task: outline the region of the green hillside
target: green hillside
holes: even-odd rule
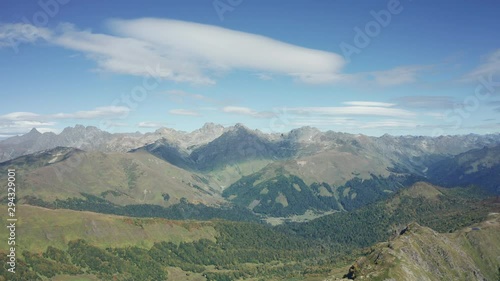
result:
[[[153,204],[163,206],[169,206],[180,202],[183,197],[193,203],[203,203],[209,205],[217,205],[224,201],[219,194],[218,184],[203,176],[181,169],[166,162],[144,151],[133,153],[114,153],[86,152],[70,148],[63,148],[59,147],[48,151],[20,157],[10,161],[0,163],[0,169],[14,168],[18,171],[17,180],[23,187],[17,194],[20,199],[29,196],[38,198],[51,203],[57,199],[82,198],[82,192],[103,198],[115,204],[121,205],[138,204]],[[5,180],[6,174],[1,174],[0,180]]]
[[[155,218],[134,218],[102,214],[90,212],[59,209],[54,210],[28,205],[20,205],[16,208],[18,220],[16,233],[18,237],[18,250],[27,250],[35,252],[42,252],[49,246],[65,249],[69,241],[77,239],[84,239],[90,243],[103,248],[108,247],[116,247],[135,246],[145,248],[151,247],[154,242],[165,241],[176,243],[194,241],[201,239],[215,240],[216,232],[213,223],[207,222],[177,221]],[[6,227],[0,229],[0,236],[7,237],[8,233]],[[8,245],[1,242],[0,249],[7,250]],[[7,209],[6,205],[1,205],[1,209]],[[2,220],[7,219],[2,212]]]
[[[366,179],[362,179],[357,176],[340,186],[332,186],[324,182],[307,185],[302,178],[288,173],[282,169],[274,170],[268,168],[251,175],[245,176],[224,190],[222,194],[226,199],[239,206],[250,209],[254,212],[272,217],[280,217],[294,215],[301,215],[308,211],[337,211],[342,210],[351,211],[386,198],[399,189],[410,186],[421,178],[416,176],[403,174],[391,174],[387,177],[372,175]]]
[[[443,233],[454,231],[468,225],[479,222],[485,219],[487,215],[498,207],[495,203],[484,201],[478,188],[458,189],[448,189],[436,187],[426,183],[420,182],[407,189],[403,189],[392,195],[389,199],[372,204],[351,212],[340,212],[326,216],[304,223],[291,223],[277,227],[283,231],[292,233],[309,239],[320,240],[333,245],[341,251],[346,251],[358,248],[368,247],[374,244],[388,239],[406,225],[410,223],[415,222]]]
[[[464,281],[477,280],[498,280],[500,247],[491,247],[495,245],[500,245],[500,215],[492,212],[485,221],[459,230],[453,233],[447,234],[438,233],[431,229],[415,223],[403,229],[402,234],[393,240],[379,244],[371,248],[370,253],[365,257],[360,258],[350,269],[346,277],[357,280],[368,280],[379,281],[391,279],[396,280],[427,280],[431,281],[450,280]]]
[[[470,268],[485,276],[493,276],[490,268],[495,267],[497,251],[493,246],[500,243],[493,230],[498,231],[498,221],[492,221],[488,214],[500,210],[499,203],[492,199],[485,199],[474,189],[444,189],[425,183],[418,183],[407,189],[402,189],[390,196],[387,200],[366,206],[352,212],[340,212],[305,223],[291,223],[275,227],[249,222],[233,222],[220,220],[204,222],[190,221],[176,221],[154,218],[133,218],[80,211],[46,209],[27,205],[18,205],[18,234],[17,247],[19,272],[13,280],[46,280],[50,277],[56,280],[141,280],[249,280],[292,280],[315,281],[344,276],[366,276],[372,272],[382,272],[380,276],[394,276],[383,273],[390,269],[373,266],[363,267],[371,259],[378,246],[369,250],[375,244],[383,241],[395,244],[401,239],[399,233],[418,228],[416,224],[433,228],[421,230],[422,237],[413,244],[416,251],[437,252],[440,256],[453,258],[462,252],[464,257],[441,270],[443,276],[454,276],[463,277],[456,267],[472,260]],[[441,248],[425,248],[424,241],[458,241],[462,250],[452,251],[453,243]],[[488,220],[477,227],[481,230],[491,228],[486,236],[474,228],[462,228]],[[358,262],[349,275],[348,266],[365,253],[365,262]],[[3,247],[0,257],[4,263],[7,249]],[[7,237],[7,229],[1,229],[0,235]],[[389,273],[398,271],[396,263]],[[412,263],[416,270],[424,265]],[[7,272],[1,271],[0,276],[8,277]],[[442,262],[437,259],[429,262]],[[389,258],[387,264],[393,264]]]
[[[313,262],[317,259],[318,245],[311,241],[277,232],[271,227],[259,224],[221,221],[204,222],[186,221],[173,221],[161,219],[139,219],[68,210],[52,210],[20,204],[18,208],[18,218],[16,248],[18,260],[18,270],[15,275],[10,275],[4,268],[0,269],[0,280],[45,280],[53,277],[58,280],[95,280],[164,280],[172,272],[179,275],[179,270],[190,276],[205,276],[204,280],[232,280],[237,277],[253,278],[259,276],[282,276],[290,274],[300,276],[302,272],[308,268],[309,260]],[[0,260],[5,263],[7,248],[0,248]],[[7,229],[2,229],[0,235],[7,236]]]

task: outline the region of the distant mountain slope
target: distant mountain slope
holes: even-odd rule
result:
[[[478,189],[471,188],[449,189],[437,187],[424,182],[418,182],[409,188],[400,190],[387,199],[363,207],[350,212],[340,212],[329,215],[304,223],[288,223],[277,228],[300,236],[337,244],[340,250],[368,247],[376,243],[389,239],[395,231],[399,232],[402,226],[415,222],[441,232],[450,232],[481,221],[485,219],[489,213],[500,209],[500,203],[485,201],[478,193]]]
[[[219,137],[205,144],[201,144],[197,147],[189,146],[190,151],[184,150],[181,144],[165,138],[163,138],[153,143],[132,151],[145,150],[170,163],[177,166],[193,170],[206,172],[223,169],[227,166],[242,164],[246,162],[257,160],[277,160],[294,155],[279,143],[270,141],[260,132],[252,131],[240,124],[235,125],[237,126],[227,128]]]
[[[458,186],[477,185],[492,193],[500,194],[500,145],[492,147],[484,147],[480,149],[474,149],[436,163],[430,167],[428,174],[429,179],[437,184],[449,187]]]
[[[242,125],[238,124],[226,132],[216,139],[196,149],[191,153],[190,157],[194,163],[196,168],[200,170],[214,170],[228,165],[240,163],[248,161],[263,159],[278,160],[295,155],[285,143],[278,141],[270,141],[263,135],[258,132],[252,131]]]
[[[222,195],[230,201],[240,206],[248,208],[255,212],[275,217],[304,214],[308,210],[315,211],[351,211],[386,198],[401,188],[407,187],[423,178],[410,175],[391,174],[386,177],[377,176],[372,174],[367,180],[356,177],[339,186],[332,186],[325,182],[307,184],[299,177],[287,172],[282,168],[272,172],[268,169],[244,177],[225,189]]]
[[[218,186],[208,178],[182,169],[172,165],[144,151],[135,153],[117,153],[85,152],[77,149],[61,147],[17,158],[0,164],[0,169],[15,168],[18,173],[18,181],[23,187],[18,194],[19,199],[31,196],[50,202],[56,199],[62,200],[75,197],[81,198],[81,193],[85,193],[100,197],[119,205],[136,204],[154,204],[164,206],[169,206],[180,202],[181,198],[185,198],[189,201],[195,203],[199,202],[210,205],[217,204],[224,202],[218,191]],[[1,174],[0,179],[5,180],[6,174]]]
[[[225,190],[223,196],[227,198],[236,204],[250,209],[257,213],[260,213],[275,217],[292,215],[297,214],[303,214],[308,210],[320,211],[341,210],[342,208],[334,195],[334,190],[326,183],[308,186],[299,178],[292,175],[280,174],[270,180],[259,182],[260,178],[254,175],[243,178]]]
[[[373,247],[370,253],[365,257],[360,258],[351,268],[348,274],[349,279],[362,280],[415,280],[430,281],[453,280],[462,281],[481,280],[497,280],[500,266],[498,258],[500,254],[500,215],[496,213],[490,215],[487,220],[475,225],[461,229],[453,233],[447,234],[438,233],[431,229],[415,223],[411,224],[404,228],[399,236],[392,241],[379,244]]]
[[[477,184],[490,191],[497,191],[500,174],[500,135],[474,135],[430,137],[403,136],[397,137],[387,135],[375,137],[334,132],[322,132],[315,128],[305,127],[280,134],[266,134],[239,124],[226,128],[208,122],[201,129],[188,133],[165,128],[146,134],[111,134],[92,127],[78,126],[66,129],[60,134],[41,134],[35,130],[23,136],[11,138],[0,142],[0,154],[5,153],[7,148],[15,148],[19,155],[33,150],[37,152],[0,163],[0,168],[17,167],[20,171],[18,180],[25,186],[23,197],[30,196],[49,202],[74,198],[84,199],[82,193],[96,196],[118,206],[144,204],[150,204],[168,207],[186,198],[187,202],[218,206],[230,202],[239,207],[269,216],[303,215],[305,211],[351,211],[386,198],[399,189],[424,179],[443,186],[459,186]],[[40,147],[57,145],[64,143],[74,148],[55,148],[39,151]],[[5,179],[6,174],[0,174],[0,180]]]

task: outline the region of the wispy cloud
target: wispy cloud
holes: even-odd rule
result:
[[[420,73],[425,70],[432,68],[432,66],[424,65],[414,65],[412,66],[404,66],[393,68],[393,69],[377,71],[366,73],[366,75],[369,79],[373,79],[375,83],[381,86],[393,86],[412,83],[416,82]]]
[[[270,118],[276,116],[276,114],[272,112],[264,111],[257,111],[247,107],[235,106],[226,106],[222,108],[222,112],[228,113],[242,115],[244,115],[257,118]]]
[[[480,64],[474,69],[468,73],[463,76],[459,81],[466,82],[477,82],[479,77],[488,77],[492,75],[499,74],[500,72],[500,49],[498,49],[486,56],[485,56]]]
[[[494,100],[496,101],[492,101],[488,102],[488,105],[491,106],[500,106],[500,100]]]
[[[130,112],[129,107],[115,106],[108,106],[106,107],[98,107],[94,109],[86,111],[79,111],[71,113],[41,114],[30,112],[14,112],[2,115],[0,115],[0,134],[11,135],[26,133],[32,128],[36,128],[41,132],[55,132],[59,130],[53,127],[56,126],[58,121],[81,119],[87,120],[116,119],[122,117]]]
[[[35,113],[29,112],[13,112],[11,113],[10,113],[3,115],[0,116],[0,121],[7,121],[26,120],[35,120],[39,118],[41,116],[40,115]]]
[[[391,107],[396,105],[393,103],[378,102],[370,101],[349,101],[347,102],[343,102],[343,104],[351,106],[361,106],[378,107]]]
[[[435,65],[407,65],[405,66],[399,66],[388,69],[374,71],[353,73],[340,73],[324,76],[321,80],[320,76],[315,76],[314,79],[319,79],[321,83],[339,83],[362,86],[369,87],[393,87],[402,85],[415,83],[419,81],[419,78],[423,76],[427,72],[435,67]]]
[[[358,120],[354,118],[339,117],[319,118],[304,118],[296,118],[291,121],[290,126],[311,126],[321,128],[326,128],[331,129],[332,127],[338,130],[346,131],[350,131],[362,129],[403,129],[414,128],[418,126],[418,123],[412,120],[390,119],[375,120],[371,121],[363,120]]]
[[[267,81],[272,80],[274,79],[273,75],[268,73],[257,73],[256,76],[261,80]]]
[[[173,110],[169,110],[169,113],[174,115],[189,116],[200,116],[200,113],[196,111],[192,110],[184,109],[171,109]]]
[[[90,119],[118,117],[127,115],[131,110],[129,107],[121,106],[107,106],[105,107],[98,107],[93,110],[85,111],[80,111],[73,113],[59,113],[48,116],[51,118],[60,119]]]
[[[42,131],[56,131],[56,129],[50,128],[56,124],[54,122],[46,121],[22,120],[12,120],[4,119],[0,116],[0,134],[7,136],[12,136],[14,135],[26,133],[33,128],[38,128]]]
[[[170,100],[171,100],[178,103],[184,103],[185,101],[194,102],[202,101],[209,102],[213,102],[213,100],[212,99],[200,94],[195,94],[187,92],[182,90],[172,89],[173,90],[169,90],[162,93],[168,96]]]
[[[168,124],[158,122],[146,121],[142,122],[139,122],[137,125],[137,127],[142,128],[157,128],[164,127]]]
[[[417,115],[415,113],[407,110],[397,108],[374,106],[345,106],[343,107],[302,107],[288,108],[287,112],[296,114],[307,115],[314,114],[332,116],[337,116],[341,115],[346,116],[352,115],[361,116],[380,116],[397,117],[406,118],[410,117],[414,117]]]
[[[457,101],[454,97],[448,96],[405,96],[392,99],[400,106],[408,108],[431,109],[443,109],[452,108],[456,106],[460,106],[460,102]]]
[[[33,43],[41,39],[46,41],[50,39],[52,35],[51,31],[45,28],[39,27],[34,26],[30,24],[24,23],[11,24],[7,23],[8,24],[0,24],[0,47],[9,47],[16,48],[18,44],[23,43]]]

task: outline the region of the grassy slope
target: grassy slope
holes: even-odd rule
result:
[[[156,241],[171,241],[176,243],[182,241],[193,241],[205,238],[212,240],[216,237],[226,237],[229,244],[241,249],[240,244],[256,249],[252,243],[262,246],[265,241],[273,243],[265,247],[270,248],[278,242],[286,242],[285,239],[273,239],[266,241],[265,237],[274,237],[268,228],[262,230],[263,226],[231,222],[224,223],[214,222],[201,223],[197,222],[178,222],[160,219],[132,219],[124,217],[64,210],[50,210],[21,204],[18,208],[18,252],[26,249],[34,252],[40,252],[50,245],[65,250],[67,241],[82,238],[101,248],[110,247],[122,247],[132,245],[148,249]],[[364,263],[370,265],[379,255],[375,254],[379,247],[384,248],[383,257],[388,257],[385,268],[373,266],[360,273],[367,275],[373,272],[381,272],[378,276],[403,276],[408,270],[416,275],[422,266],[430,266],[451,261],[451,265],[436,274],[447,277],[452,276],[452,279],[435,279],[439,280],[453,280],[453,278],[462,278],[462,275],[453,275],[457,268],[464,267],[473,272],[475,270],[488,277],[488,268],[495,268],[496,256],[498,256],[498,247],[491,247],[500,244],[498,233],[498,219],[496,223],[490,221],[480,225],[481,231],[472,231],[470,227],[452,234],[439,234],[427,228],[415,227],[410,240],[398,244],[399,238],[392,243],[393,249],[387,247],[387,243],[376,246]],[[420,183],[400,193],[404,194],[386,202],[393,211],[397,211],[400,204],[396,199],[407,197],[424,198],[429,201],[439,201],[442,196],[451,192],[461,192],[439,189],[424,183]],[[409,250],[400,250],[402,257],[390,259],[389,250],[396,251],[398,246],[405,247],[409,245]],[[417,254],[423,257],[419,261],[438,253],[435,259],[416,265],[414,259]],[[325,280],[320,277],[308,276],[304,278],[294,278],[289,280],[307,280],[313,281]],[[169,269],[173,277],[188,273],[174,269]],[[194,280],[203,280],[199,274],[189,273]],[[6,229],[0,229],[0,236],[7,237]],[[93,280],[91,276],[81,276],[81,280]],[[380,256],[377,264],[382,264]],[[398,268],[402,263],[405,267]],[[403,278],[398,280],[412,280]],[[0,250],[5,250],[3,245]]]
[[[80,191],[98,196],[107,191],[106,199],[114,203],[122,205],[129,204],[155,204],[167,206],[177,203],[183,197],[194,203],[214,204],[224,201],[217,192],[218,184],[203,176],[176,167],[146,152],[128,153],[112,153],[108,154],[96,152],[63,152],[67,159],[59,159],[53,163],[49,163],[59,151],[55,151],[45,157],[33,157],[29,156],[4,163],[0,167],[17,168],[17,180],[22,187],[18,192],[18,199],[28,195],[33,195],[49,202],[57,199],[64,199],[74,197],[80,197]],[[167,202],[163,196],[166,192],[170,198]],[[0,180],[6,181],[2,173]]]
[[[199,222],[181,222],[162,219],[140,219],[86,212],[67,210],[53,210],[21,204],[17,209],[18,224],[16,228],[18,253],[27,250],[34,252],[44,251],[49,245],[62,249],[66,249],[68,241],[82,238],[96,246],[103,247],[113,247],[136,246],[144,248],[150,248],[154,242],[165,241],[170,241],[175,243],[195,241],[201,239],[215,240],[216,232],[211,223]],[[7,229],[4,227],[0,229],[0,237],[8,237]],[[7,250],[7,243],[0,243],[0,250]],[[5,221],[6,217],[5,212],[1,212],[1,219]],[[7,206],[1,205],[0,209],[7,210]]]
[[[450,280],[464,281],[485,279],[489,280],[496,280],[497,269],[500,265],[498,258],[500,254],[500,234],[500,214],[491,214],[487,220],[471,227],[467,227],[450,234],[440,234],[427,227],[423,227],[417,224],[411,224],[406,232],[392,241],[376,245],[368,256],[359,259],[353,267],[357,269],[357,279],[380,280],[391,278],[398,280],[423,280],[427,281]]]

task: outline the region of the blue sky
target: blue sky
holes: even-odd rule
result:
[[[320,129],[372,135],[446,135],[476,133],[498,133],[500,129],[500,38],[498,34],[500,5],[499,1],[462,1],[386,0],[382,1],[322,0],[257,1],[243,0],[185,1],[93,1],[59,0],[23,1],[5,0],[0,3],[0,95],[0,138],[25,133],[34,127],[43,132],[59,132],[65,127],[77,124],[90,125],[112,132],[153,131],[162,126],[188,131],[199,128],[207,121],[229,126],[238,123],[267,132],[281,132],[304,126],[312,126]]]

